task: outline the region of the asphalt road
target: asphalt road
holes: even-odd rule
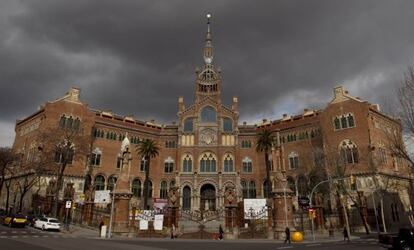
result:
[[[362,249],[380,249],[375,239],[363,239],[355,240],[349,243],[345,242],[313,243],[294,244],[288,245],[279,242],[247,240],[231,241],[198,240],[162,239],[110,239],[88,238],[67,234],[60,232],[45,232],[31,228],[8,228],[0,225],[0,249],[9,250],[82,250],[110,250],[114,249],[119,250],[166,250],[164,249],[173,250],[233,250],[255,250],[302,249],[312,250],[315,249],[336,249],[334,250],[349,249],[355,250]]]

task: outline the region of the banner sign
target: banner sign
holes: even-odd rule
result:
[[[107,204],[111,203],[110,190],[96,190],[95,192],[94,203],[100,203]]]
[[[243,200],[244,204],[244,218],[247,219],[267,219],[267,214],[266,199],[245,199]]]
[[[167,206],[167,201],[168,203],[167,199],[163,199],[155,198],[154,201],[154,205],[153,205],[155,213],[156,214],[163,214],[164,212],[164,210]]]
[[[136,218],[134,219],[139,220],[154,221],[154,210],[136,210]]]

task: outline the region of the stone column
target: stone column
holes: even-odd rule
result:
[[[237,205],[238,207],[237,198],[237,194],[234,187],[230,187],[225,190],[224,195],[225,218],[225,233],[224,237],[227,239],[237,239],[239,235],[238,225],[237,220]]]
[[[170,187],[168,194],[167,203],[169,213],[168,216],[167,225],[168,231],[172,231],[173,228],[175,228],[176,232],[172,232],[176,235],[179,231],[178,225],[179,209],[180,200],[179,189],[176,185],[175,187]]]
[[[284,239],[285,235],[285,230],[287,226],[294,232],[293,215],[292,202],[292,198],[294,194],[292,190],[288,187],[286,178],[282,173],[278,173],[277,183],[274,191],[273,200],[274,217],[275,225],[275,239]]]
[[[121,148],[123,160],[122,161],[122,166],[120,172],[119,177],[114,188],[113,194],[115,203],[114,204],[115,207],[113,217],[113,232],[120,233],[129,233],[129,222],[130,202],[132,195],[130,188],[129,171],[131,159],[131,153],[129,149],[129,141],[126,136],[122,144],[122,148]]]

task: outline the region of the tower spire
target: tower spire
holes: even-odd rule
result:
[[[203,54],[204,60],[206,65],[210,65],[212,64],[213,56],[212,36],[211,31],[211,27],[210,27],[212,15],[209,12],[206,16],[207,20],[207,27],[206,42],[203,50]]]

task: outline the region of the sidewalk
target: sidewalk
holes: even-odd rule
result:
[[[338,233],[331,237],[329,235],[323,234],[315,234],[315,241],[313,241],[313,237],[312,234],[307,234],[302,242],[303,243],[316,243],[329,242],[333,242],[344,241],[343,235],[339,233]],[[351,235],[350,237],[350,241],[356,240],[362,238],[360,237],[355,235]]]
[[[77,237],[94,238],[99,238],[99,233],[97,229],[90,227],[77,225],[71,224],[70,225],[69,231],[64,228],[62,228],[61,232],[66,234],[70,234]]]

